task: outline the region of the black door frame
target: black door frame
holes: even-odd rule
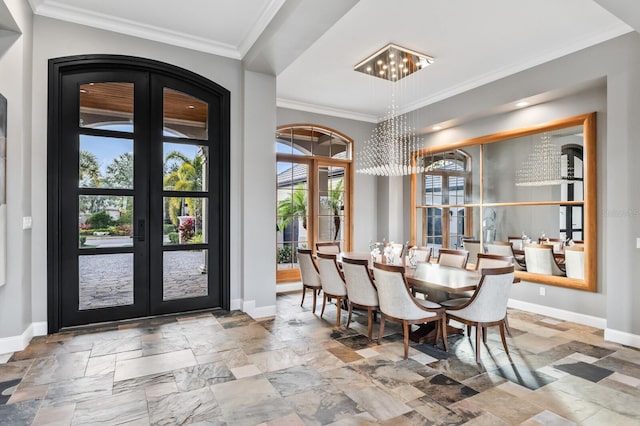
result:
[[[219,127],[212,127],[209,132],[215,132],[215,138],[220,148],[215,158],[211,156],[209,161],[217,161],[220,169],[219,194],[217,210],[219,215],[218,223],[210,223],[210,227],[217,227],[218,241],[209,241],[210,245],[216,245],[219,251],[218,268],[209,270],[209,274],[216,274],[209,278],[218,281],[220,307],[228,310],[230,306],[230,269],[229,248],[230,234],[229,230],[230,218],[229,204],[230,192],[230,92],[222,86],[192,72],[172,65],[149,59],[118,55],[80,55],[76,56],[49,59],[48,96],[47,196],[48,206],[47,237],[47,277],[48,333],[55,333],[62,328],[62,301],[61,264],[63,259],[60,234],[62,229],[60,209],[62,155],[59,148],[62,140],[62,88],[63,76],[68,73],[82,71],[107,71],[126,70],[147,72],[184,82],[214,95],[218,101],[214,109]],[[210,208],[217,207],[212,204]]]

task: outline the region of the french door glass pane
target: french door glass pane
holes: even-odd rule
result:
[[[442,205],[442,176],[429,174],[425,174],[424,205]]]
[[[134,304],[133,287],[133,262],[134,258],[132,253],[123,253],[119,254],[97,255],[82,255],[78,257],[79,273],[79,310],[83,310],[128,305]]]
[[[298,268],[298,259],[297,248],[307,248],[306,242],[290,241],[286,242],[282,242],[277,244],[276,258],[277,265],[277,269],[280,270],[294,269]]]
[[[163,301],[197,297],[208,296],[208,274],[207,255],[208,250],[192,250],[188,251],[165,251],[163,254]]]
[[[89,135],[80,135],[79,182],[79,188],[108,188],[133,189],[133,140]]]
[[[202,244],[208,242],[208,226],[207,222],[208,198],[202,197],[163,197],[164,210],[163,221],[163,242],[165,245],[170,244]]]
[[[80,104],[80,127],[93,128],[98,128],[130,132],[133,132],[134,104],[134,84],[122,82],[100,82],[98,83],[91,83],[81,84],[79,88]]]
[[[79,248],[96,248],[132,246],[133,212],[133,204],[134,198],[130,196],[107,196],[79,195],[78,200],[79,209],[78,216],[79,238]]]
[[[163,186],[165,190],[186,191],[207,191],[206,185],[208,172],[208,147],[199,145],[182,144],[172,143],[163,143],[163,156],[164,160],[163,167]]]
[[[205,102],[193,96],[168,88],[163,88],[163,122],[165,135],[185,138],[206,140],[208,137],[208,104]]]

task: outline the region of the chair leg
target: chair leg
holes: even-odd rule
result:
[[[482,326],[482,331],[483,343],[486,344],[487,338],[487,328],[484,326]]]
[[[313,312],[315,315],[316,309],[317,294],[318,290],[314,288],[312,289],[313,293]]]
[[[467,335],[470,339],[471,335],[471,326],[469,325],[467,325]]]
[[[324,294],[323,292],[323,302],[320,316],[322,319],[325,310],[327,297],[325,292]]]
[[[381,314],[380,321],[378,337],[378,341],[377,342],[380,346],[385,324],[385,320],[384,315]]]
[[[447,326],[447,322],[444,318],[441,320],[442,334],[445,351],[449,352],[448,351],[448,345]]]
[[[440,338],[442,331],[441,323],[443,319],[441,318],[440,320],[436,321],[436,327],[435,325],[436,335],[433,342],[434,347],[437,347],[437,344]]]
[[[404,351],[404,358],[405,360],[408,358],[408,354],[409,334],[409,326],[406,320],[402,320],[403,331]]]
[[[510,336],[508,337],[512,337],[512,335],[508,321],[508,317],[505,313],[504,324],[507,334]]]
[[[303,306],[306,292],[306,288],[303,284],[302,299],[300,306]]]
[[[505,324],[501,323],[499,326],[501,337],[501,338],[506,355],[507,354],[509,354],[508,346],[507,345],[505,335]]]
[[[480,364],[480,353],[481,333],[482,327],[478,324],[476,324],[476,351],[476,362]]]
[[[352,305],[353,304],[349,303],[348,310],[348,316],[346,326],[347,329],[349,329],[352,316]]]
[[[372,338],[373,320],[373,309],[370,307],[369,306],[367,310],[368,324],[368,338],[370,342]]]
[[[337,297],[336,300],[336,327],[339,327],[341,322],[341,311],[342,299],[339,297]]]

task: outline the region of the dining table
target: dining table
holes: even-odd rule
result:
[[[475,290],[482,278],[481,272],[474,269],[466,269],[444,266],[430,262],[417,262],[415,266],[402,262],[405,267],[405,277],[409,286],[424,294],[435,293],[443,293],[460,294]],[[410,334],[410,339],[415,342],[422,342],[426,340],[435,339],[435,332],[433,323],[428,323],[420,326]],[[344,257],[363,260],[368,259],[370,270],[373,270],[373,260],[370,253],[358,252],[344,252],[337,255],[338,262]],[[448,325],[448,334],[461,334],[464,330]],[[518,278],[514,278],[514,283],[519,282]]]

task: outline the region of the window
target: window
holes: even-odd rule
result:
[[[277,207],[276,218],[276,257],[278,282],[300,280],[296,254],[298,248],[315,248],[315,242],[338,241],[343,250],[349,249],[351,244],[350,226],[351,220],[351,152],[352,140],[332,129],[307,125],[293,125],[278,128],[276,134],[277,170],[276,191]]]

